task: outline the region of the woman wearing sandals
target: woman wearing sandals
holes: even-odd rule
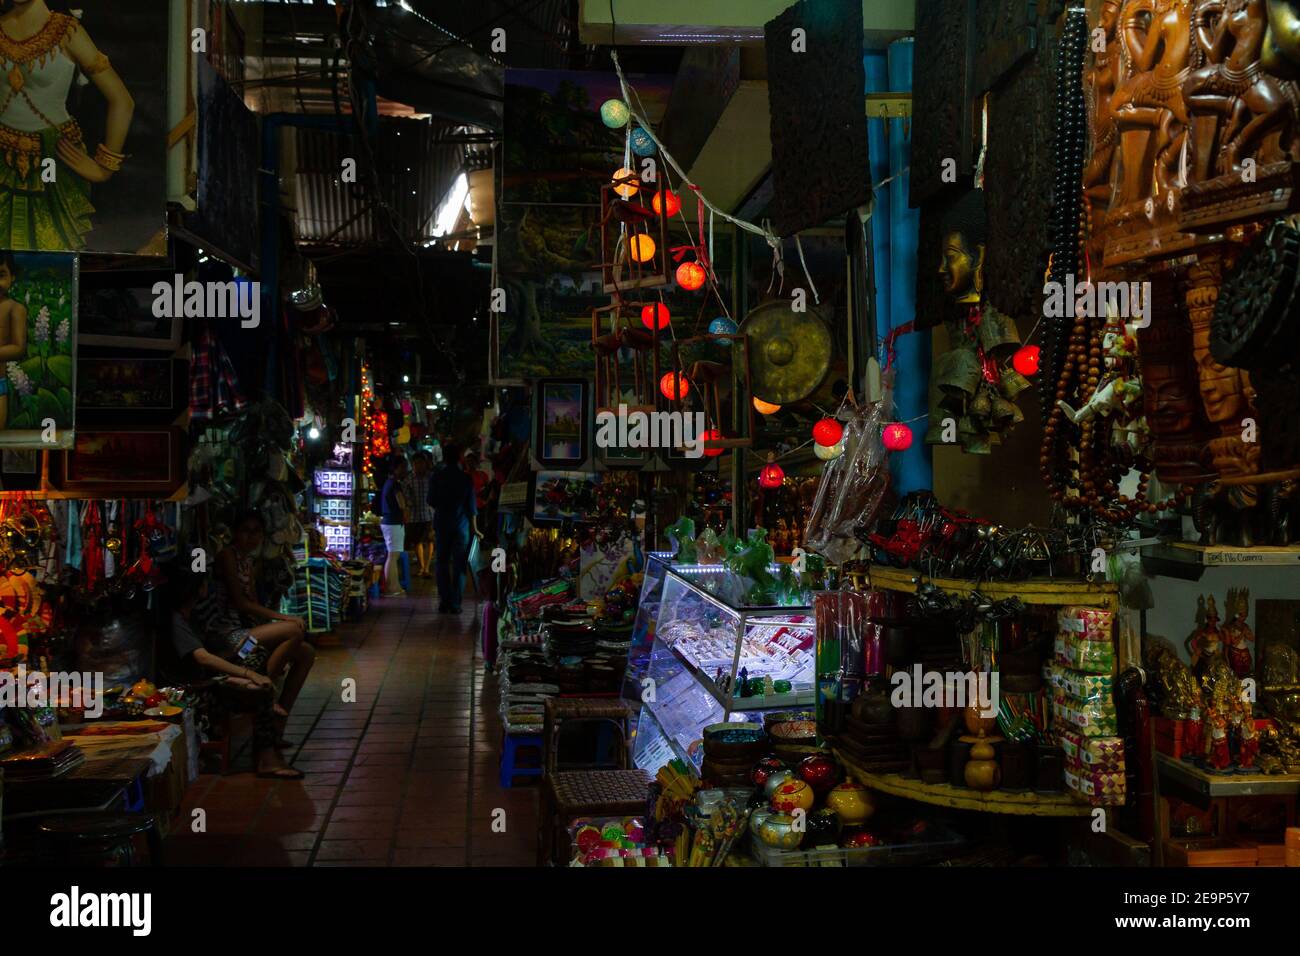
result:
[[[274,611],[261,605],[257,599],[254,564],[255,557],[261,550],[265,533],[264,521],[260,513],[250,509],[240,514],[235,521],[233,542],[217,555],[215,580],[207,595],[195,605],[195,619],[201,632],[213,645],[218,655],[274,682],[283,678],[283,686],[273,708],[280,741],[287,717],[314,663],[315,651],[305,640],[305,624],[302,619]]]
[[[210,717],[217,718],[224,712],[246,710],[251,701],[254,715],[253,747],[256,774],[260,777],[291,780],[302,779],[304,773],[289,766],[282,753],[274,708],[274,685],[270,677],[253,670],[237,660],[228,660],[205,647],[195,620],[195,608],[207,596],[207,579],[182,565],[173,569],[169,582],[170,605],[173,610],[171,624],[173,649],[182,669],[181,677],[196,680],[206,677],[220,678],[207,697]]]

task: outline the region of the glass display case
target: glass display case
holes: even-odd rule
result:
[[[637,767],[653,772],[671,757],[681,757],[698,771],[703,760],[702,735],[706,726],[727,721],[761,721],[767,712],[806,707],[814,702],[815,668],[815,630],[809,595],[802,595],[802,603],[785,606],[754,606],[745,602],[752,583],[719,565],[665,567],[650,652],[637,683],[644,689],[633,701],[640,709],[632,756]]]

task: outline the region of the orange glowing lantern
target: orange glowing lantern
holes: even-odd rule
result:
[[[660,190],[655,193],[652,199],[652,209],[658,215],[665,215],[669,217],[677,214],[681,208],[681,201],[677,194],[669,190]]]
[[[669,309],[662,303],[644,305],[641,311],[641,319],[646,328],[651,329],[657,328],[661,330],[669,325],[671,317]]]
[[[633,261],[640,263],[644,263],[653,259],[656,251],[656,244],[653,238],[647,234],[636,234],[629,240],[629,254]]]
[[[633,170],[625,167],[616,171],[612,178],[614,191],[622,198],[627,199],[634,195],[638,192],[640,184]]]
[[[753,407],[762,415],[769,415],[773,414],[781,409],[782,405],[767,402],[757,397],[753,397],[752,400]]]
[[[690,392],[691,386],[690,382],[685,375],[678,372],[668,372],[661,377],[660,384],[660,390],[663,395],[670,400],[676,401],[682,399]]]
[[[703,287],[707,278],[706,270],[696,262],[684,262],[676,269],[676,281],[684,290],[694,291]]]

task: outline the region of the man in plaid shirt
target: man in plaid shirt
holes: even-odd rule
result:
[[[414,455],[412,461],[413,470],[406,480],[404,491],[407,503],[406,530],[407,547],[414,546],[418,567],[416,574],[420,577],[431,578],[430,567],[434,554],[431,526],[433,511],[428,502],[428,495],[430,475],[430,459],[428,454],[421,451]]]

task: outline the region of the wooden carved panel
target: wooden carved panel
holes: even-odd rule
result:
[[[866,203],[872,197],[868,178],[847,171],[870,169],[867,127],[864,117],[865,70],[863,60],[863,21],[861,5],[833,0],[801,0],[765,25],[774,184],[776,189],[770,213],[776,232],[784,237],[819,224]],[[795,27],[806,30],[806,50],[793,49],[792,37]]]
[[[953,185],[942,181],[943,162],[950,158],[956,161],[959,192],[967,188],[974,171],[979,139],[973,91],[975,0],[916,0],[915,67],[913,81],[913,115],[910,184],[910,204],[917,207]]]

